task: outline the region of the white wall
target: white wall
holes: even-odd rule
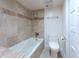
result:
[[[46,46],[47,46],[49,41],[51,40],[52,41],[58,41],[59,38],[60,40],[60,38],[63,34],[62,35],[63,31],[63,28],[62,30],[63,25],[63,21],[62,14],[63,16],[62,7],[56,7],[54,8],[45,8],[45,17],[44,22],[45,30],[45,34],[44,32],[45,36]],[[58,17],[58,18],[57,19],[57,17]],[[61,40],[60,41],[61,43]]]
[[[68,15],[69,11],[69,0],[65,0],[64,2],[63,9],[63,34],[65,38],[65,40],[64,44],[65,44],[62,54],[64,57],[69,57],[69,13]]]

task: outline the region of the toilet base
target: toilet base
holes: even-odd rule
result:
[[[49,49],[49,54],[51,58],[58,58],[58,53],[55,51],[51,51],[53,50]]]

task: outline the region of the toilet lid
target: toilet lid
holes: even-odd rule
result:
[[[55,49],[59,49],[59,47],[58,43],[54,42],[49,42],[49,44],[50,48]]]

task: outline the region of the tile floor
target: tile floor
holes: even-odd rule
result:
[[[42,53],[40,57],[41,58],[51,58],[50,54],[49,53],[49,49],[45,48]],[[62,56],[59,51],[58,56],[58,58],[62,58]]]

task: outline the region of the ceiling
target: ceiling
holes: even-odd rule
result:
[[[16,0],[23,5],[25,7],[31,10],[41,9],[44,8],[45,4],[46,6],[47,1],[48,1],[54,5],[52,6],[56,6],[54,7],[62,5],[64,1],[65,0]]]

